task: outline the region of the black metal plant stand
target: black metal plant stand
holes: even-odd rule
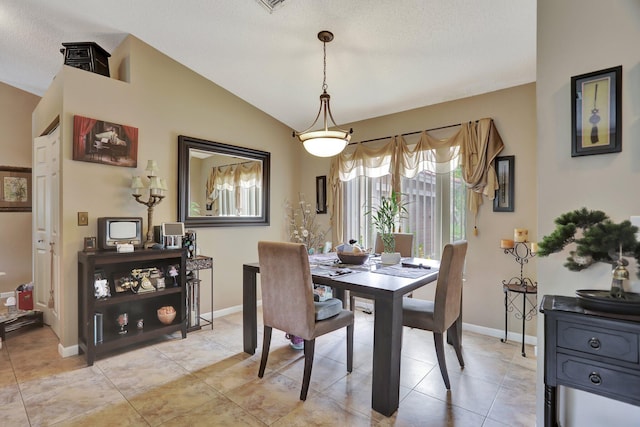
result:
[[[526,358],[525,345],[525,332],[526,322],[532,319],[537,313],[537,282],[532,281],[530,278],[523,275],[523,265],[528,263],[529,259],[535,256],[526,242],[515,242],[514,248],[505,248],[503,253],[512,255],[520,266],[520,275],[512,277],[511,279],[502,281],[503,286],[505,310],[505,335],[501,342],[507,342],[508,312],[515,312],[515,317],[522,320],[522,340],[521,355]],[[520,309],[517,304],[519,296],[522,296],[522,308]]]

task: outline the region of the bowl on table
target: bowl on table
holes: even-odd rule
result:
[[[337,255],[341,263],[346,264],[357,265],[361,265],[365,263],[369,258],[371,254],[367,252],[356,253],[342,252],[337,252]]]

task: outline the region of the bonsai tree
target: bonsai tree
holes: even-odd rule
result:
[[[555,221],[556,229],[549,235],[544,237],[539,244],[538,256],[546,256],[563,250],[566,245],[571,244],[577,245],[575,251],[571,251],[564,266],[572,271],[582,271],[597,262],[603,262],[618,266],[626,266],[629,262],[623,256],[634,256],[636,260],[640,258],[640,247],[635,237],[638,227],[634,226],[627,219],[618,224],[611,221],[603,211],[591,211],[583,208],[560,215]],[[582,232],[580,237],[575,237],[579,228]]]
[[[402,193],[396,192],[392,190],[390,197],[382,196],[379,206],[366,213],[371,216],[372,223],[380,235],[383,243],[384,252],[389,253],[395,252],[395,238],[393,233],[396,229],[396,224],[408,213],[405,204],[401,201]]]

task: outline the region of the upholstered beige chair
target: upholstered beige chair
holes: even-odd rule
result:
[[[260,241],[258,247],[264,332],[261,362],[258,377],[263,377],[268,357],[273,327],[304,339],[304,354],[305,358],[303,382],[299,400],[306,400],[312,369],[316,337],[334,331],[343,327],[347,327],[347,371],[352,373],[353,363],[353,334],[354,316],[352,311],[342,309],[342,302],[336,298],[319,303],[314,303],[312,278],[306,248],[303,244]]]
[[[413,243],[414,235],[406,233],[394,233],[395,243],[395,250],[400,253],[401,257],[411,257],[412,256]],[[350,291],[349,300],[349,307],[352,312],[355,308],[355,298],[369,299],[369,296]],[[375,240],[374,252],[379,254],[384,251],[384,246],[380,234],[378,233]]]
[[[467,247],[467,241],[458,241],[444,246],[434,300],[429,301],[412,298],[403,298],[403,325],[433,332],[436,353],[440,369],[446,388],[450,390],[450,383],[446,366],[443,335],[451,326],[450,338],[456,353],[460,366],[464,368],[464,363],[457,329],[458,325],[457,320],[461,312],[463,271]]]

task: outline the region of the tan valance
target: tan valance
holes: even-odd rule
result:
[[[368,147],[360,143],[348,148],[339,155],[333,158],[331,163],[330,178],[331,195],[330,208],[334,242],[343,242],[343,225],[341,220],[344,212],[342,182],[351,180],[359,176],[376,177],[391,175],[392,189],[400,191],[401,177],[414,178],[420,171],[427,170],[437,173],[450,172],[451,160],[459,159],[463,170],[463,176],[468,188],[468,208],[476,216],[484,195],[492,200],[498,185],[496,174],[491,163],[504,146],[492,119],[486,118],[474,122],[462,123],[457,131],[445,138],[436,138],[427,131],[422,131],[418,143],[408,145],[403,136],[395,136],[375,148]]]

